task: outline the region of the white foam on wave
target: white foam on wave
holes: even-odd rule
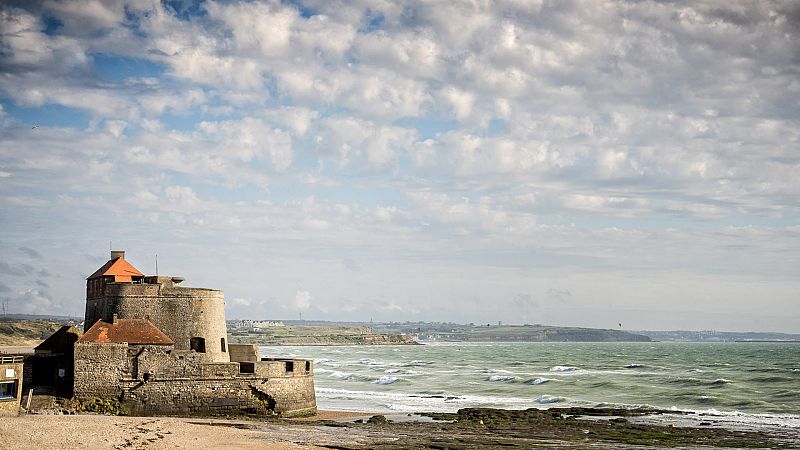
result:
[[[547,404],[556,403],[562,400],[560,397],[553,396],[545,394],[535,399],[536,402],[540,404]]]
[[[395,377],[383,376],[371,382],[372,384],[387,385],[396,383],[399,379]]]
[[[496,397],[477,395],[423,395],[404,392],[372,391],[358,391],[346,389],[317,387],[315,391],[319,406],[324,408],[342,401],[346,407],[356,411],[373,411],[377,409],[391,409],[388,405],[392,405],[391,410],[410,412],[428,411],[435,412],[452,412],[465,407],[489,407],[513,409],[524,409],[534,407],[543,407],[548,404],[549,397],[542,396],[543,403],[537,399],[508,397]],[[554,397],[560,402],[565,402],[566,398]]]
[[[509,370],[497,369],[484,369],[480,371],[481,373],[492,374],[512,374],[515,372],[507,371]]]
[[[779,433],[789,430],[800,431],[800,415],[748,413],[737,411],[722,411],[712,408],[701,410],[679,409],[673,406],[671,409],[677,414],[670,414],[635,417],[630,418],[631,422],[661,424],[666,423],[697,427],[702,422],[706,423],[711,422],[712,426],[737,431],[750,431],[755,430]]]
[[[391,374],[411,375],[411,376],[420,374],[419,373],[419,372],[412,370],[405,370],[397,368],[392,368],[384,370],[384,373]]]
[[[515,378],[516,377],[504,375],[492,375],[486,379],[486,381],[495,382],[513,382]]]
[[[363,358],[359,360],[359,363],[365,365],[385,365],[385,362],[373,360],[368,358]]]
[[[413,360],[403,364],[410,366],[422,366],[431,365],[435,363],[432,361],[418,360]]]
[[[574,372],[578,370],[578,368],[577,367],[567,366],[557,365],[552,367],[548,370],[551,372]]]
[[[354,374],[350,373],[335,371],[331,371],[330,375],[329,376],[333,378],[336,378],[342,380],[348,381],[352,379]]]
[[[330,360],[323,362],[319,363],[315,363],[315,365],[320,366],[318,365],[323,365],[327,367],[332,367],[336,368],[341,367],[346,364],[332,360]]]
[[[524,383],[534,385],[539,385],[544,384],[550,381],[550,379],[549,379],[542,377],[527,381]]]

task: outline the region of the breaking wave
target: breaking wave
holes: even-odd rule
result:
[[[559,397],[548,395],[543,395],[541,396],[536,398],[535,401],[540,404],[550,404],[560,402],[562,399]]]
[[[578,370],[578,368],[576,367],[568,366],[556,365],[558,366],[554,366],[549,369],[550,372],[574,372]]]
[[[484,381],[495,382],[513,382],[516,378],[512,376],[502,375],[493,375],[489,377]]]
[[[397,382],[398,378],[386,376],[383,376],[371,382],[372,384],[385,385],[393,384]]]

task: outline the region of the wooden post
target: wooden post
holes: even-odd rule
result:
[[[30,406],[33,394],[33,389],[32,387],[29,391],[29,392],[26,404],[26,413],[29,413],[30,409]]]

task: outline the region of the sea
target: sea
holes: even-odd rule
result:
[[[423,412],[453,412],[464,407],[487,407],[512,409],[570,407],[656,408],[675,412],[674,417],[658,420],[677,420],[686,425],[711,424],[736,429],[762,428],[800,432],[800,343],[772,342],[680,343],[670,342],[628,343],[456,343],[433,342],[422,345],[392,346],[270,346],[261,348],[262,356],[313,359],[318,409],[396,414]]]

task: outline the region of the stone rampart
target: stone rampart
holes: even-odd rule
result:
[[[123,343],[78,343],[75,347],[75,397],[79,399],[99,398],[119,400],[134,415],[210,415],[241,414],[264,415],[280,414],[286,416],[312,414],[316,409],[313,378],[313,363],[303,360],[269,360],[254,362],[212,363],[200,361],[201,356],[193,352],[181,352],[166,346],[129,346]]]
[[[268,379],[255,377],[218,378],[154,379],[143,382],[129,380],[121,383],[124,394],[119,400],[135,415],[229,415],[244,414],[262,416],[279,414],[284,416],[305,415],[313,414],[316,410],[313,380],[311,376],[297,376]]]

